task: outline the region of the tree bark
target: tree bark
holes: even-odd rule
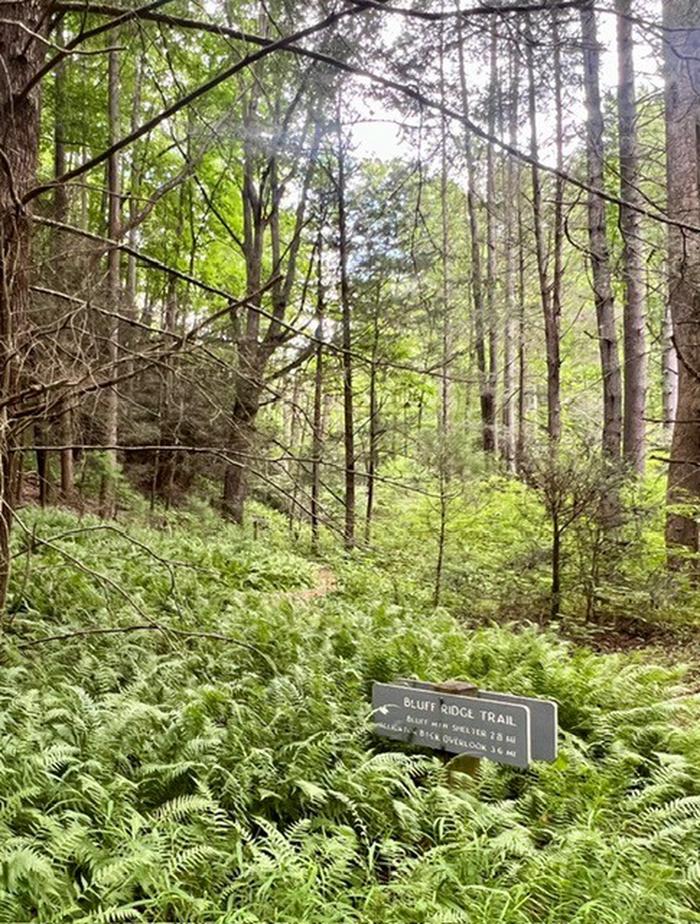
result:
[[[339,238],[340,298],[342,321],[343,410],[344,456],[345,478],[345,507],[344,542],[346,549],[352,549],[355,544],[355,445],[352,345],[352,308],[348,272],[348,240],[347,236],[345,154],[343,144],[339,104],[338,109],[338,166],[337,189],[338,226]]]
[[[696,511],[700,502],[700,298],[700,236],[672,226],[669,230],[669,297],[675,341],[679,360],[678,403],[673,433],[668,483],[668,505],[691,504],[691,511],[670,510],[667,519],[666,536],[670,565],[676,566],[683,562],[678,550],[698,552],[698,529]],[[664,25],[670,30],[665,33],[667,168],[667,209],[670,217],[676,221],[697,224],[700,213],[700,96],[697,89],[700,84],[700,5],[694,0],[664,0]]]
[[[64,127],[65,109],[65,61],[56,66],[55,74],[54,177],[61,177],[68,169]],[[61,493],[64,499],[70,499],[74,492],[74,467],[73,448],[65,448],[60,452],[60,471]],[[74,443],[73,420],[73,411],[70,400],[65,400],[60,418],[60,436],[62,444],[67,447],[71,447]],[[58,184],[54,191],[54,216],[57,221],[65,223],[68,217],[68,201],[67,190],[64,184]],[[62,254],[61,256],[62,237],[59,231],[55,231],[53,241],[53,275],[56,280],[56,289],[63,290]],[[61,48],[64,44],[63,30],[60,24],[56,31],[56,42]]]
[[[523,473],[528,449],[527,436],[527,368],[526,335],[526,258],[523,197],[521,193],[523,182],[523,168],[519,163],[516,169],[516,179],[518,191],[517,206],[517,224],[518,236],[517,241],[518,263],[517,272],[518,278],[517,287],[518,309],[517,329],[518,333],[518,383],[516,457],[516,471]]]
[[[672,432],[676,416],[678,397],[678,385],[679,371],[678,356],[674,340],[670,302],[667,301],[664,307],[664,315],[662,327],[662,390],[663,412],[663,426],[665,430]]]
[[[371,530],[374,507],[376,474],[378,466],[380,429],[379,422],[379,407],[377,373],[377,363],[379,344],[379,316],[381,285],[378,290],[373,313],[373,333],[369,388],[369,436],[367,474],[367,488],[365,530],[365,541],[368,545],[371,540]]]
[[[517,166],[512,158],[508,158],[506,164],[505,203],[505,312],[503,332],[504,348],[503,373],[503,453],[507,468],[512,472],[516,472],[516,441],[514,408],[516,392],[515,381],[515,339],[514,330],[516,317],[515,270],[516,227],[516,213],[519,194]],[[509,117],[508,123],[509,143],[513,146],[517,146],[518,116],[519,65],[516,55],[511,55],[511,61]]]
[[[645,464],[645,414],[647,381],[645,332],[646,314],[645,268],[640,214],[632,208],[621,204],[619,221],[623,240],[622,270],[624,286],[624,410],[623,455],[629,466],[641,474]],[[632,0],[616,0],[617,22],[617,42],[619,75],[617,92],[621,199],[634,205],[641,205],[637,128],[637,119],[632,24]]]
[[[531,173],[533,221],[539,291],[544,321],[547,374],[547,430],[551,449],[555,448],[559,441],[561,434],[560,365],[560,319],[555,311],[548,274],[546,244],[543,213],[541,172],[537,165],[533,164]],[[536,89],[533,42],[529,27],[526,38],[526,59],[528,74],[528,108],[530,128],[530,155],[534,161],[539,161],[539,145],[536,102]]]
[[[561,325],[563,276],[564,272],[563,257],[563,248],[565,228],[564,213],[564,201],[565,183],[562,177],[564,169],[564,120],[561,39],[558,14],[556,9],[553,14],[553,28],[552,32],[554,48],[553,59],[555,107],[556,163],[559,174],[555,180],[553,260],[553,268],[550,311],[551,311],[551,345],[549,349],[549,368],[552,379],[548,404],[553,407],[550,433],[554,434],[554,445],[558,444],[561,434]]]
[[[118,239],[121,219],[120,174],[119,153],[112,153],[108,159],[107,172],[108,214],[108,237],[113,240]],[[117,50],[110,50],[108,62],[108,109],[109,143],[113,145],[120,136],[119,123],[119,62]],[[116,479],[118,462],[116,449],[110,448],[105,451],[106,470],[102,478],[100,502],[101,516],[109,518],[116,514]],[[105,410],[105,444],[109,447],[115,447],[118,442],[118,425],[119,401],[116,385],[106,389]],[[108,272],[107,281],[110,310],[119,313],[121,284],[120,277],[120,250],[114,246],[108,253]],[[109,321],[107,336],[107,357],[112,376],[117,374],[119,354],[119,323],[116,318]]]
[[[22,196],[35,184],[39,135],[39,95],[37,89],[25,94],[20,92],[44,59],[45,45],[41,38],[46,32],[46,3],[40,0],[3,4],[0,26],[0,59],[3,63],[0,79],[0,238],[0,403],[0,494],[0,614],[4,613],[10,570],[10,538],[17,491],[15,485],[20,453],[11,452],[17,441],[17,424],[12,406],[3,402],[18,390],[26,344],[29,296],[30,238],[30,217],[21,201]]]
[[[606,227],[606,209],[604,200],[593,192],[588,193],[588,233],[603,385],[603,413],[602,446],[604,455],[614,463],[620,460],[622,421],[622,385],[615,320],[614,305]],[[581,9],[581,19],[584,67],[584,84],[587,107],[586,140],[587,168],[587,183],[593,189],[604,189],[604,127],[600,94],[600,56],[594,7],[590,4]]]
[[[325,313],[325,294],[323,278],[323,237],[319,232],[317,251],[317,318],[315,334],[316,338],[314,382],[313,417],[312,460],[311,505],[311,531],[313,552],[318,553],[321,479],[321,467],[323,448],[323,385],[324,381],[323,354],[324,319]]]
[[[489,416],[487,423],[490,430],[489,443],[495,451],[499,444],[497,417],[498,396],[497,392],[498,374],[498,318],[496,292],[496,224],[495,153],[493,143],[488,143],[487,148],[486,181],[486,317],[488,336],[488,365],[487,380]],[[492,17],[490,41],[490,79],[488,99],[488,130],[491,137],[495,135],[497,107],[500,105],[497,60],[496,20]]]
[[[472,295],[475,348],[479,381],[482,446],[486,453],[495,453],[494,429],[492,423],[495,413],[495,409],[488,383],[486,346],[485,342],[484,301],[481,256],[481,234],[479,222],[476,168],[471,135],[465,130],[464,142],[467,171],[467,204],[470,238],[470,271]],[[469,112],[469,106],[465,64],[460,21],[459,28],[459,70],[462,110],[466,117]]]
[[[440,317],[441,333],[441,386],[437,425],[438,469],[439,481],[439,515],[438,542],[433,601],[435,606],[439,605],[441,596],[447,531],[448,503],[448,488],[451,476],[450,441],[450,397],[449,360],[451,333],[450,312],[449,258],[448,183],[447,142],[447,124],[444,115],[441,121],[440,152],[440,186],[441,220],[440,257],[441,281]],[[444,23],[440,32],[440,90],[441,104],[445,104],[444,41]]]
[[[235,376],[235,394],[232,411],[232,429],[229,443],[233,462],[227,466],[224,477],[223,512],[226,517],[239,524],[243,522],[245,502],[248,490],[247,468],[250,464],[250,455],[254,445],[254,432],[262,388],[259,335],[260,329],[260,314],[254,309],[262,304],[260,295],[265,228],[261,196],[255,180],[255,153],[253,142],[259,130],[257,119],[257,88],[254,84],[246,109],[244,143],[242,199],[244,238],[244,256],[246,271],[246,290],[251,308],[247,310],[243,331],[237,313],[232,319],[232,333],[238,348],[237,365]]]

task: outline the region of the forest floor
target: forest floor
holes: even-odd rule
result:
[[[302,542],[290,543],[287,521],[272,515],[264,541],[222,521],[204,506],[168,511],[166,525],[154,524],[147,505],[138,506],[116,529],[104,529],[93,516],[28,504],[21,515],[27,530],[15,533],[17,561],[11,592],[11,620],[0,640],[0,709],[4,741],[0,770],[0,924],[21,920],[94,922],[168,920],[231,924],[421,924],[427,921],[479,924],[661,924],[700,921],[700,896],[690,873],[700,845],[700,707],[687,695],[697,684],[674,669],[696,649],[631,623],[572,642],[544,626],[464,622],[433,606],[423,583],[410,580],[411,560],[392,567],[366,556],[348,557],[329,547],[321,561]],[[553,764],[533,763],[527,772],[490,763],[455,789],[435,753],[377,739],[370,719],[371,683],[400,677],[470,677],[478,686],[555,700],[559,704],[560,754]],[[131,632],[135,606],[157,622],[184,634]]]

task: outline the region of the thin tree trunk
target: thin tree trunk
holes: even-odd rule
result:
[[[527,370],[526,337],[526,285],[525,262],[525,234],[523,214],[523,199],[522,192],[523,175],[522,166],[518,164],[516,174],[516,179],[518,192],[517,205],[518,251],[518,283],[517,287],[518,307],[518,377],[517,425],[516,450],[516,470],[522,473],[528,448],[527,443]]]
[[[373,332],[369,390],[369,441],[368,452],[366,514],[365,523],[365,542],[369,545],[371,538],[371,530],[374,504],[376,473],[378,466],[380,427],[379,422],[379,407],[377,381],[377,363],[379,343],[379,315],[381,287],[379,287],[374,305],[373,320]]]
[[[677,567],[684,561],[678,550],[696,553],[698,549],[698,521],[696,511],[700,503],[700,349],[698,298],[700,287],[700,239],[697,234],[683,232],[683,228],[671,227],[669,231],[669,299],[679,364],[678,387],[678,402],[673,432],[668,482],[668,505],[691,505],[690,512],[671,508],[667,517],[666,536],[670,564]],[[667,211],[675,221],[697,224],[700,213],[700,94],[700,5],[694,0],[664,0],[666,85]]]
[[[348,242],[347,233],[345,156],[340,119],[338,117],[338,155],[337,198],[338,215],[340,286],[340,299],[342,318],[342,329],[343,407],[344,458],[345,472],[345,510],[344,541],[346,549],[352,549],[355,543],[355,447],[352,342],[352,309],[348,273]],[[340,103],[337,110],[340,117]]]
[[[317,318],[315,335],[317,340],[315,352],[312,459],[311,508],[311,522],[312,548],[314,553],[318,553],[321,479],[321,466],[323,450],[323,385],[324,381],[323,356],[324,319],[325,311],[325,293],[323,281],[323,238],[320,232],[318,236],[317,281]]]
[[[603,385],[603,413],[602,446],[604,455],[614,463],[620,460],[622,420],[622,387],[606,226],[606,209],[604,199],[592,192],[588,193],[588,233]],[[584,83],[587,107],[586,144],[588,185],[593,189],[604,189],[604,127],[600,94],[600,57],[594,6],[590,4],[581,9],[581,18],[584,65]]]
[[[495,153],[493,144],[489,143],[487,147],[486,182],[486,307],[488,338],[488,368],[487,381],[489,414],[488,425],[491,431],[490,441],[495,451],[499,443],[496,411],[498,404],[497,386],[498,380],[498,318],[496,294],[496,201],[495,178]],[[490,47],[490,79],[488,103],[488,131],[491,136],[495,136],[496,111],[499,104],[498,87],[496,18],[492,16]]]
[[[159,446],[169,446],[176,442],[174,419],[174,370],[172,358],[164,356],[160,381],[158,409],[159,417]],[[159,448],[156,453],[154,468],[153,487],[153,503],[158,496],[164,501],[167,510],[172,505],[174,478],[176,462],[175,453]],[[177,329],[178,301],[178,292],[176,279],[172,276],[168,281],[161,323],[163,329],[174,334]],[[181,213],[178,230],[174,239],[178,240],[181,229]],[[182,196],[180,196],[180,208],[182,208]]]
[[[533,163],[531,174],[533,219],[540,300],[544,319],[547,378],[547,427],[550,449],[555,450],[561,435],[560,366],[560,320],[554,309],[548,274],[546,245],[543,212],[541,171],[537,165]],[[528,74],[528,105],[530,128],[530,154],[534,162],[540,161],[539,148],[533,42],[529,28],[526,38],[526,59]]]
[[[493,419],[495,410],[488,385],[487,362],[485,339],[484,306],[481,259],[481,240],[478,211],[478,199],[476,189],[476,168],[473,151],[471,134],[465,130],[464,144],[467,169],[467,205],[470,234],[470,263],[475,345],[479,381],[482,436],[482,445],[485,452],[491,453],[495,452],[494,432],[490,423]],[[460,21],[459,44],[459,70],[462,108],[464,115],[468,116],[469,111],[465,64]]]
[[[131,225],[128,234],[128,245],[135,251],[138,247],[138,229],[135,220],[138,210],[138,204],[141,188],[141,176],[140,161],[142,148],[140,144],[134,144],[131,154],[129,171],[130,193],[128,208],[129,221]],[[134,254],[127,254],[124,307],[130,318],[136,320],[138,314],[137,303],[137,286],[138,282],[137,261]],[[136,129],[141,118],[141,103],[144,59],[137,58],[131,113],[131,132]],[[132,328],[125,324],[124,333],[125,346],[130,347],[133,340]],[[125,386],[132,393],[137,384],[136,377],[126,379]],[[133,361],[129,360],[126,370],[127,374],[133,370]]]
[[[514,414],[516,389],[515,384],[515,356],[514,327],[516,319],[515,274],[515,237],[517,200],[519,195],[517,183],[517,166],[512,158],[508,158],[506,165],[505,196],[505,295],[503,389],[503,448],[506,465],[509,471],[516,472],[516,440]],[[509,119],[509,142],[513,147],[517,146],[519,73],[518,59],[512,54],[511,61]]]
[[[631,207],[620,205],[620,227],[623,239],[624,323],[624,415],[623,454],[628,464],[639,473],[643,473],[645,462],[645,414],[647,381],[645,332],[646,314],[646,301],[643,244],[641,234],[641,215]],[[637,128],[637,117],[633,47],[632,0],[616,0],[617,22],[617,41],[619,76],[617,92],[621,199],[634,205],[641,205]]]
[[[449,253],[448,198],[447,129],[446,118],[441,119],[441,183],[440,187],[441,207],[441,239],[440,244],[441,266],[441,392],[439,409],[437,441],[438,448],[439,486],[439,517],[438,542],[434,594],[434,606],[440,604],[445,553],[448,509],[448,488],[450,480],[450,399],[449,360],[451,333],[450,314]],[[440,33],[440,81],[441,103],[445,102],[444,50],[444,25]]]
[[[564,269],[563,264],[563,246],[565,230],[564,213],[564,202],[565,184],[562,176],[564,169],[564,122],[561,35],[559,25],[559,13],[555,10],[553,14],[553,41],[554,45],[553,64],[554,73],[556,166],[559,174],[555,179],[553,260],[553,270],[551,296],[551,343],[548,349],[549,354],[548,375],[552,380],[548,387],[548,406],[552,407],[550,426],[550,434],[555,446],[560,438],[562,426],[561,415],[561,337],[562,293]]]
[[[113,152],[108,161],[108,237],[115,240],[119,234],[121,212],[119,155]],[[110,145],[115,143],[119,136],[119,63],[117,50],[110,50],[108,62],[108,120]],[[105,451],[106,470],[102,478],[100,505],[102,517],[113,517],[116,511],[116,490],[117,456],[116,449],[110,448]],[[118,442],[118,418],[119,408],[117,387],[113,386],[106,389],[105,424],[105,442],[108,447],[115,447]],[[113,247],[108,253],[108,294],[111,311],[118,312],[120,307],[120,251]],[[108,362],[112,371],[112,375],[116,374],[119,355],[119,321],[115,319],[109,321],[107,347]]]
[[[299,406],[301,398],[301,384],[299,371],[295,370],[292,374],[292,391],[291,406],[289,410],[289,431],[287,443],[289,450],[289,458],[286,467],[286,472],[289,479],[289,492],[288,527],[290,536],[293,536],[298,503],[297,499],[299,488],[299,463],[294,460],[296,444],[303,445],[303,422],[300,418]],[[297,455],[301,455],[300,451]]]
[[[559,615],[561,603],[561,533],[558,517],[554,515],[552,523],[551,574],[550,609],[550,619],[556,619]]]

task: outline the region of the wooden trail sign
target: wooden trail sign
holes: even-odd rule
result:
[[[393,684],[374,683],[372,697],[376,733],[381,736],[472,758],[484,758],[525,769],[532,760],[554,760],[556,756],[556,704],[549,701],[479,690],[468,685],[452,682],[443,685],[411,680],[400,680]]]

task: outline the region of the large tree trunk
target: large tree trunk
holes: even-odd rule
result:
[[[592,192],[588,194],[588,233],[603,385],[603,416],[602,447],[605,456],[615,463],[620,459],[622,420],[622,388],[606,227],[606,211],[604,199]],[[587,107],[586,143],[588,184],[593,189],[604,189],[604,127],[600,94],[600,56],[594,7],[590,4],[581,10],[581,19],[584,63],[584,83]]]
[[[644,469],[645,455],[646,357],[645,330],[645,295],[644,260],[640,213],[622,204],[620,208],[620,224],[623,240],[623,278],[625,291],[624,314],[624,416],[623,455],[628,464],[641,474]],[[619,80],[617,92],[621,199],[634,205],[641,204],[636,122],[637,118],[631,13],[632,5],[631,0],[616,0]]]
[[[672,226],[669,233],[669,295],[675,340],[679,360],[678,403],[673,435],[668,483],[668,503],[700,505],[700,295],[700,235]],[[665,35],[668,214],[676,221],[697,225],[700,212],[700,97],[700,4],[695,0],[664,0],[664,24],[669,30]],[[698,552],[698,529],[696,516],[692,510],[685,515],[672,509],[667,519],[666,538],[673,565],[679,563],[673,552],[679,548]]]
[[[237,377],[236,394],[232,415],[233,426],[229,442],[231,462],[226,469],[224,482],[223,511],[226,517],[239,524],[243,523],[245,502],[248,494],[248,470],[252,464],[255,447],[255,424],[260,405],[262,390],[262,370],[258,368],[257,351],[254,344],[251,350],[244,342],[239,350],[240,373]]]
[[[55,112],[54,133],[54,177],[61,177],[68,169],[64,120],[66,115],[65,86],[65,61],[56,66],[54,87],[55,97],[54,108]],[[60,440],[64,447],[60,454],[60,473],[61,493],[64,499],[70,499],[74,491],[74,459],[72,445],[74,441],[73,424],[73,413],[70,398],[63,403],[63,408],[60,418]],[[61,233],[56,230],[53,237],[53,262],[52,273],[58,290],[63,290],[62,248],[63,240]],[[68,217],[68,199],[66,185],[58,184],[54,191],[54,216],[57,221],[65,223]],[[63,30],[60,25],[56,31],[56,42],[61,48],[64,44]]]
[[[35,182],[39,132],[39,95],[36,89],[24,96],[20,91],[41,63],[46,48],[40,37],[46,30],[46,4],[40,0],[3,4],[0,26],[0,146],[2,162],[0,169],[0,615],[4,612],[10,568],[9,545],[16,491],[16,471],[20,454],[11,452],[16,436],[12,405],[4,405],[4,400],[17,391],[23,362],[29,294],[30,232],[29,216],[20,199]]]
[[[664,316],[662,326],[662,388],[663,426],[665,430],[672,432],[676,416],[678,397],[678,380],[679,372],[678,355],[674,341],[671,308],[668,300],[664,307]]]
[[[248,491],[247,467],[251,464],[250,454],[254,446],[255,422],[259,407],[262,384],[260,362],[260,313],[254,309],[262,304],[260,295],[264,241],[264,226],[261,203],[255,180],[255,158],[252,144],[257,132],[256,114],[257,96],[253,93],[247,107],[244,153],[244,173],[242,195],[244,234],[244,253],[246,268],[246,286],[250,308],[246,313],[244,324],[241,324],[237,311],[232,318],[232,335],[238,346],[237,369],[235,380],[235,394],[231,419],[232,427],[229,443],[232,460],[225,470],[222,511],[226,517],[239,524],[243,523],[245,503]]]

